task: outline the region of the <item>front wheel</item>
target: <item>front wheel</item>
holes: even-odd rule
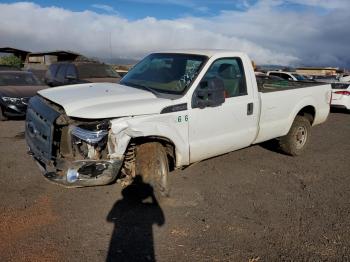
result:
[[[0,121],[6,121],[7,119],[7,118],[4,114],[2,107],[0,105]]]
[[[136,159],[135,164],[136,172],[136,176],[141,176],[144,183],[148,183],[152,186],[155,193],[158,197],[165,197],[169,196],[169,183],[168,179],[169,173],[169,167],[167,154],[165,148],[160,143],[156,142],[150,142],[139,145],[136,150]]]
[[[287,135],[279,139],[279,143],[281,150],[287,154],[294,156],[295,156],[299,155],[303,153],[306,147],[309,142],[311,127],[310,121],[306,118],[302,116],[296,116],[296,117]]]

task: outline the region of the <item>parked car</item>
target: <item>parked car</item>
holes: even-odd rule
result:
[[[257,81],[272,80],[282,80],[280,81],[286,80],[282,78],[277,76],[272,75],[268,75],[264,73],[260,72],[255,72],[255,76],[257,80]]]
[[[59,63],[55,63],[50,65],[47,71],[45,76],[45,80],[46,84],[52,87],[72,84],[76,84],[96,82],[108,82],[117,83],[120,78],[119,74],[109,65],[96,62],[61,62]]]
[[[350,82],[350,76],[348,75],[344,75],[340,77],[339,80],[341,82]]]
[[[267,76],[274,76],[279,77],[285,80],[300,81],[308,81],[308,79],[301,75],[294,72],[276,71],[268,71],[267,74]]]
[[[40,96],[30,99],[26,122],[26,139],[30,152],[41,168],[46,178],[56,183],[69,187],[91,186],[108,184],[116,180],[118,176],[129,181],[136,176],[142,177],[145,183],[150,183],[159,195],[167,195],[169,190],[168,179],[169,170],[189,165],[196,162],[246,147],[250,145],[277,138],[283,151],[293,156],[302,154],[308,144],[311,133],[311,127],[323,123],[327,119],[330,108],[331,88],[329,84],[323,84],[287,81],[263,82],[257,83],[251,61],[246,54],[232,51],[200,50],[196,51],[182,51],[151,54],[132,68],[119,84],[99,83],[76,85],[39,91]]]
[[[333,83],[331,84],[332,88],[332,100],[331,105],[332,107],[343,108],[349,110],[350,110],[350,83]]]
[[[314,80],[320,83],[328,83],[331,85],[332,91],[332,96],[331,107],[338,108],[342,108],[348,110],[350,110],[350,82],[346,82],[347,76],[344,76],[337,78],[337,76],[315,76]]]
[[[51,64],[59,62],[70,62],[79,60],[79,61],[83,60],[88,59],[81,54],[66,50],[53,50],[55,51],[41,52],[32,52],[27,55],[24,64],[24,70],[29,71],[36,75],[39,80],[44,82],[45,78],[45,74]]]
[[[0,119],[1,121],[5,120],[9,117],[21,117],[25,116],[26,111],[29,98],[35,95],[37,91],[41,90],[47,87],[36,78],[32,73],[23,71],[0,71]]]

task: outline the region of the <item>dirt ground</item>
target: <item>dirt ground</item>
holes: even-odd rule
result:
[[[312,141],[304,155],[299,157],[290,157],[273,151],[269,144],[257,145],[208,160],[171,174],[172,192],[170,198],[160,203],[153,202],[151,197],[132,198],[133,189],[123,191],[119,184],[92,188],[66,189],[48,182],[43,178],[36,165],[27,154],[23,133],[24,121],[0,122],[0,261],[106,261],[153,261],[276,261],[350,261],[350,114],[339,111],[331,114],[327,123],[312,129]]]

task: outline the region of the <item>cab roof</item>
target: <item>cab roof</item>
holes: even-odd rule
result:
[[[236,55],[234,56],[241,55],[246,55],[242,52],[239,52],[231,50],[219,49],[180,49],[178,50],[167,50],[153,53],[172,53],[185,54],[202,55],[206,56],[211,57],[215,55],[224,56],[229,56]]]

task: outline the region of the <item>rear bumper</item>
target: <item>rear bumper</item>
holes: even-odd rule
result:
[[[331,105],[333,109],[334,108],[345,109],[349,109],[344,105]]]
[[[350,110],[350,96],[343,96],[345,95],[341,96],[340,98],[336,99],[332,99],[331,106],[333,107],[344,108]]]
[[[51,182],[68,188],[81,187],[97,186],[106,185],[111,183],[115,181],[118,175],[120,170],[123,163],[123,159],[117,160],[113,160],[109,161],[105,160],[96,160],[66,161],[60,163],[59,166],[60,168],[55,167],[51,162],[46,164],[42,161],[34,156],[33,156],[35,161],[39,167],[45,178]]]

